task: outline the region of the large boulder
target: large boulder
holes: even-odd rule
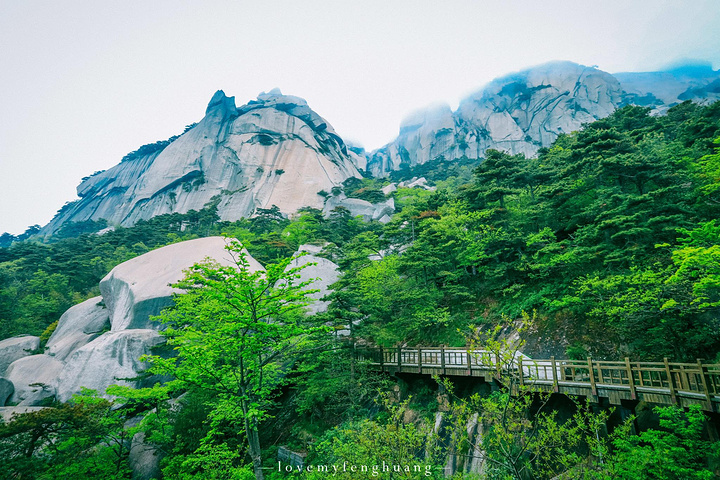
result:
[[[365,200],[354,198],[348,198],[343,195],[330,197],[326,202],[323,211],[325,215],[329,215],[335,208],[340,207],[346,208],[352,216],[362,216],[364,220],[369,221],[373,220],[377,221],[386,216],[391,216],[395,211],[395,204],[393,198],[374,204]]]
[[[12,382],[4,378],[0,378],[0,407],[3,407],[14,392],[14,386]]]
[[[183,270],[190,268],[193,264],[201,261],[208,257],[223,265],[232,266],[236,263],[225,248],[227,241],[224,237],[208,237],[173,244],[147,253],[116,266],[100,283],[100,290],[110,314],[111,331],[115,332],[127,329],[156,329],[160,327],[159,323],[150,321],[149,317],[157,314],[172,302],[172,294],[180,291],[169,286],[184,277]],[[261,265],[247,254],[251,270],[256,271],[264,269]]]
[[[147,329],[136,329],[110,332],[104,334],[75,351],[68,359],[65,365],[59,373],[57,381],[57,399],[62,402],[69,400],[73,394],[80,392],[82,386],[104,394],[107,387],[113,384],[133,386],[143,386],[137,382],[123,379],[132,379],[148,368],[148,364],[140,360],[140,356],[151,353],[152,348],[161,344],[165,341],[155,330]]]
[[[88,343],[110,328],[109,311],[104,305],[102,297],[95,297],[72,307],[65,312],[58,321],[58,325],[46,345],[45,353],[62,361],[66,360],[74,351]]]
[[[305,253],[305,254],[294,259],[287,268],[296,268],[308,264],[312,264],[302,269],[299,273],[299,278],[295,280],[298,283],[314,280],[307,288],[319,291],[308,296],[316,300],[307,307],[308,313],[313,314],[319,313],[327,311],[328,306],[330,302],[320,300],[333,291],[328,287],[339,280],[341,274],[338,265],[327,259],[314,255],[319,253],[322,247],[307,245],[302,245],[296,254]]]
[[[40,341],[39,337],[31,336],[19,336],[10,338],[0,341],[0,376],[3,376],[10,364],[23,357],[30,355],[39,348]]]
[[[9,400],[22,406],[35,406],[42,405],[53,400],[56,394],[57,378],[64,365],[61,362],[47,355],[40,354],[24,357],[13,362],[7,370],[5,377],[14,384],[14,393]]]

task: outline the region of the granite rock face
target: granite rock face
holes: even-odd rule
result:
[[[138,386],[137,383],[120,379],[128,379],[136,377],[141,372],[148,368],[148,364],[140,360],[141,355],[150,354],[152,348],[161,344],[165,341],[155,330],[143,329],[134,329],[112,332],[107,332],[74,352],[61,369],[58,376],[56,397],[58,401],[64,402],[68,400],[83,387],[95,390],[102,394],[108,386],[113,384]]]
[[[4,407],[8,400],[14,392],[14,386],[12,382],[4,378],[0,378],[0,407]]]
[[[40,354],[24,357],[12,363],[6,373],[6,378],[14,384],[14,392],[10,400],[22,406],[42,405],[46,400],[51,400],[55,397],[58,383],[58,376],[63,367],[63,363],[47,355]]]
[[[21,336],[13,337],[0,341],[0,377],[4,374],[10,365],[17,360],[27,356],[39,348],[40,341],[39,337],[31,336]]]
[[[688,100],[704,103],[720,100],[720,72],[712,70],[711,65],[694,65],[690,64],[665,71],[655,72],[635,72],[617,73],[613,75],[620,81],[626,97],[624,102],[650,107],[659,112],[663,112],[673,105]]]
[[[207,237],[173,244],[154,250],[116,266],[100,283],[100,290],[110,315],[111,328],[113,332],[128,329],[157,329],[161,325],[148,319],[152,315],[156,315],[165,307],[171,304],[172,293],[179,292],[169,286],[183,278],[183,271],[206,258],[211,258],[222,265],[231,266],[235,264],[229,252],[225,251],[226,241],[223,237]],[[249,255],[247,257],[252,271],[263,270],[262,266]]]
[[[338,281],[340,277],[341,273],[337,264],[325,258],[315,255],[321,251],[322,247],[310,245],[301,245],[296,255],[303,253],[305,254],[294,259],[287,268],[296,268],[307,264],[311,264],[300,271],[300,277],[296,281],[299,283],[314,280],[307,288],[319,291],[308,296],[314,300],[305,310],[310,314],[314,314],[327,311],[328,305],[331,302],[320,300],[332,292],[329,286]]]
[[[4,376],[9,384],[0,378],[0,396],[7,388],[15,387],[10,400],[24,406],[40,406],[52,400],[67,401],[84,387],[96,390],[102,395],[110,384],[142,386],[158,379],[150,378],[138,383],[127,379],[135,378],[149,366],[139,358],[165,342],[156,330],[161,326],[149,320],[150,316],[158,315],[163,308],[171,303],[174,290],[170,285],[183,278],[183,270],[208,258],[226,266],[237,265],[226,248],[226,239],[219,237],[208,237],[173,244],[157,249],[118,265],[101,281],[100,288],[102,295],[73,306],[62,315],[55,331],[48,341],[44,354],[29,355],[40,346],[38,337],[16,337],[0,342],[0,360],[11,362]],[[264,268],[248,254],[247,258],[251,271],[260,271]]]
[[[312,110],[303,99],[282,94],[276,89],[236,109],[234,98],[219,91],[211,98],[204,118],[196,125],[163,148],[142,148],[114,167],[85,179],[77,189],[79,200],[63,208],[49,224],[43,228],[40,235],[50,235],[65,223],[91,220],[106,219],[110,225],[130,226],[141,219],[147,219],[161,214],[201,209],[211,201],[217,202],[218,213],[223,220],[235,220],[252,215],[256,208],[269,208],[276,204],[284,214],[292,213],[305,206],[322,208],[324,199],[317,192],[341,185],[347,178],[360,176],[355,165],[363,162],[358,155],[348,149],[329,123]]]
[[[404,165],[413,166],[440,159],[483,158],[486,150],[490,148],[533,156],[539,148],[548,146],[561,134],[579,130],[584,124],[610,115],[615,109],[626,104],[646,105],[659,112],[685,100],[707,102],[720,98],[720,73],[707,66],[682,68],[666,72],[609,74],[593,67],[588,67],[569,62],[552,62],[494,80],[482,89],[463,100],[454,113],[448,105],[435,106],[411,115],[401,125],[399,135],[393,142],[367,155],[367,169],[375,176],[384,176]]]
[[[72,307],[65,312],[58,321],[58,325],[47,343],[45,353],[61,361],[66,360],[73,352],[91,341],[110,328],[109,312],[103,303],[103,297],[94,297]]]

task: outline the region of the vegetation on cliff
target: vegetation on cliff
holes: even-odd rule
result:
[[[613,358],[626,354],[636,359],[720,360],[720,229],[720,103],[702,107],[686,101],[661,116],[651,116],[646,108],[627,106],[573,134],[563,135],[534,159],[490,150],[480,165],[466,159],[448,169],[442,158],[422,166],[422,174],[439,188],[434,191],[401,188],[393,193],[398,211],[388,224],[362,222],[339,208],[326,217],[317,209],[303,209],[293,219],[285,219],[277,209],[260,210],[255,218],[222,223],[212,204],[202,211],[161,216],[101,234],[61,235],[46,244],[27,240],[0,249],[0,339],[20,333],[45,334],[68,306],[97,294],[97,283],[114,265],[163,245],[190,238],[224,233],[239,240],[264,265],[284,264],[302,243],[325,245],[322,254],[339,265],[344,275],[334,287],[329,310],[315,319],[331,327],[350,327],[353,339],[383,345],[462,345],[477,328],[512,322],[528,311],[536,311],[534,330],[528,333],[527,351],[580,357]],[[257,416],[260,445],[277,445],[279,440],[300,450],[310,450],[310,460],[329,463],[352,455],[355,461],[377,462],[378,449],[398,440],[417,447],[410,451],[394,449],[399,462],[424,462],[428,457],[416,442],[432,433],[431,407],[408,423],[406,412],[438,401],[430,394],[416,404],[374,403],[376,389],[388,380],[365,371],[342,341],[322,339],[295,355],[292,375],[285,376],[267,415]],[[575,421],[527,416],[535,407],[521,404],[514,415],[523,429],[536,420],[556,434],[572,430],[576,442],[554,458],[540,457],[520,475],[510,467],[489,478],[549,478],[559,472],[570,478],[713,478],[706,462],[719,448],[702,435],[702,412],[661,409],[659,427],[635,436],[622,426],[595,445],[585,430],[597,418],[584,411]],[[245,478],[253,473],[244,438],[252,430],[212,394],[200,385],[183,384],[182,409],[170,407],[158,390],[126,394],[129,407],[145,414],[143,428],[166,455],[163,464],[167,478]],[[19,438],[33,438],[41,417],[25,417],[0,428],[0,453],[18,473],[14,478],[59,478],[71,451],[85,459],[88,433],[63,415],[71,410],[62,410],[50,422],[53,434],[42,431],[42,441],[66,447],[17,449]],[[75,411],[107,426],[106,443],[123,430],[105,404],[80,400]],[[488,456],[530,443],[525,437],[503,437],[498,429],[482,445]],[[357,198],[378,199],[387,180],[364,179],[347,186]],[[497,410],[509,397],[494,393],[479,400],[482,412],[501,414],[487,425],[502,425],[508,410]],[[111,473],[90,464],[81,474],[125,478],[124,466]],[[111,450],[100,449],[110,462],[119,458]],[[31,464],[47,473],[21,473]],[[83,225],[80,231],[98,230],[106,225]],[[276,447],[265,447],[263,458],[272,458]],[[468,406],[469,396],[458,399],[458,408]],[[590,460],[592,468],[576,467]]]

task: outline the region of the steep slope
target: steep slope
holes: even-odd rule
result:
[[[111,224],[128,225],[161,214],[201,209],[213,200],[218,201],[218,213],[223,220],[233,220],[249,216],[258,208],[268,208],[276,204],[283,213],[291,213],[304,206],[322,208],[324,198],[317,193],[339,185],[348,178],[360,176],[353,160],[356,155],[348,151],[343,141],[323,118],[309,108],[304,99],[283,95],[276,89],[237,109],[234,100],[220,91],[213,96],[207,108],[205,117],[195,126],[165,146],[159,144],[141,148],[110,169],[87,178],[77,188],[79,200],[65,206],[40,233],[45,235],[53,234],[63,223],[105,219]]]
[[[494,80],[481,90],[462,101],[454,113],[449,106],[436,106],[412,115],[402,123],[399,135],[393,142],[367,155],[367,168],[374,176],[382,176],[405,165],[413,166],[437,159],[482,158],[489,147],[513,153],[535,154],[540,147],[549,146],[559,135],[580,129],[582,125],[607,116],[620,106],[629,103],[651,106],[659,111],[685,100],[707,101],[720,98],[720,73],[709,68],[681,69],[667,72],[637,73],[612,75],[592,67],[588,67],[569,62],[552,62]]]

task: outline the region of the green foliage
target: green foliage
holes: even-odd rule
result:
[[[424,175],[438,190],[400,188],[393,195],[398,210],[389,223],[361,222],[341,207],[328,214],[308,207],[287,219],[275,205],[233,223],[218,220],[218,196],[199,212],[165,215],[96,236],[103,221],[68,225],[42,244],[35,225],[19,236],[0,236],[0,339],[22,333],[49,336],[56,321],[69,306],[98,294],[97,283],[115,265],[163,245],[224,232],[241,240],[252,256],[267,267],[267,274],[247,272],[241,251],[234,251],[242,273],[209,263],[195,267],[181,284],[188,292],[165,314],[166,334],[178,357],[155,359],[155,372],[172,375],[172,382],[148,391],[112,390],[137,412],[146,413],[140,427],[169,453],[163,465],[167,478],[245,478],[249,451],[258,469],[260,445],[281,437],[302,446],[322,438],[317,454],[328,459],[349,455],[373,460],[376,453],[401,454],[389,447],[404,438],[413,445],[427,425],[398,422],[395,407],[372,405],[373,392],[384,383],[357,363],[342,342],[308,334],[327,329],[349,329],[353,340],[384,345],[464,345],[463,331],[487,336],[482,344],[500,358],[497,374],[508,391],[451,405],[453,444],[469,451],[463,432],[474,407],[487,429],[484,445],[494,478],[547,477],[560,474],[567,478],[708,478],[704,460],[716,448],[697,437],[698,414],[661,411],[663,427],[633,438],[626,424],[607,437],[598,434],[598,418],[579,403],[572,419],[557,418],[545,407],[547,398],[539,395],[509,396],[518,379],[506,377],[502,366],[516,361],[503,353],[500,330],[516,329],[524,311],[532,311],[537,337],[561,347],[571,358],[630,356],[637,360],[669,358],[678,361],[720,357],[720,203],[718,183],[720,102],[706,107],[685,102],[656,117],[644,108],[627,106],[573,134],[563,135],[533,158],[488,150],[485,159],[436,160],[391,174],[391,181]],[[46,434],[29,424],[9,436],[1,447],[12,468],[26,469],[23,478],[34,478],[39,471],[83,477],[71,467],[103,476],[126,475],[103,470],[120,457],[103,437],[92,437],[72,416],[96,418],[80,409],[64,416],[61,409],[53,422],[63,428]],[[330,309],[310,325],[295,306],[305,296],[290,288],[284,269],[299,245],[323,245],[322,255],[337,263],[344,275],[332,288]],[[349,197],[381,202],[384,179],[349,179],[342,188]],[[62,452],[36,447],[27,462],[15,451],[38,431],[46,445],[63,444],[79,459],[72,467]],[[97,446],[94,467],[86,454],[92,440]],[[171,397],[182,393],[183,411],[172,407]],[[339,423],[345,426],[324,435],[323,431]]]
[[[717,478],[713,472],[707,468],[708,462],[716,461],[720,456],[720,442],[713,442],[703,439],[703,427],[706,419],[699,406],[695,404],[686,412],[677,407],[661,407],[655,408],[660,418],[660,429],[650,429],[637,435],[630,435],[622,430],[612,436],[614,449],[603,465],[599,465],[596,471],[582,478],[612,479],[619,478],[627,479],[660,480],[683,479],[696,480]]]
[[[82,395],[76,396],[68,403],[33,412],[16,415],[7,423],[0,423],[0,462],[3,466],[3,478],[57,480],[70,478],[85,479],[96,478],[119,479],[130,479],[130,474],[127,462],[129,442],[134,432],[124,427],[128,411],[97,396],[95,392],[86,390]]]
[[[352,177],[346,180],[343,184],[345,195],[350,198],[356,198],[368,201],[372,203],[381,202],[385,200],[385,196],[381,190],[381,185],[379,181],[366,178],[360,179]]]
[[[344,424],[330,431],[314,445],[310,461],[318,465],[343,465],[344,461],[356,469],[337,472],[337,478],[351,479],[360,476],[382,475],[384,466],[387,466],[393,478],[444,478],[440,462],[441,450],[433,440],[432,424],[429,422],[419,425],[404,422],[403,418],[409,407],[409,399],[397,405],[387,396],[383,403],[386,410],[385,418],[375,420],[365,419]],[[326,473],[307,473],[306,479],[325,478]],[[366,473],[361,471],[362,465],[367,468]],[[400,466],[399,470],[394,470],[394,466]],[[388,475],[387,469],[384,474]]]
[[[236,265],[226,267],[210,262],[195,264],[183,279],[174,286],[186,292],[175,297],[175,305],[163,311],[160,319],[166,328],[161,332],[178,355],[170,358],[158,356],[147,357],[152,363],[151,372],[173,377],[167,388],[192,388],[213,393],[214,399],[210,415],[213,427],[195,456],[206,451],[213,455],[231,451],[212,441],[219,422],[241,425],[244,430],[256,477],[262,479],[262,463],[258,430],[260,423],[267,418],[278,388],[287,381],[293,354],[307,344],[313,333],[327,330],[304,321],[301,308],[309,302],[307,295],[314,291],[306,288],[309,282],[298,282],[299,271],[306,267],[289,268],[290,259],[266,266],[266,271],[253,271],[239,242],[230,242],[227,248]],[[221,462],[231,462],[234,457],[220,456]]]

